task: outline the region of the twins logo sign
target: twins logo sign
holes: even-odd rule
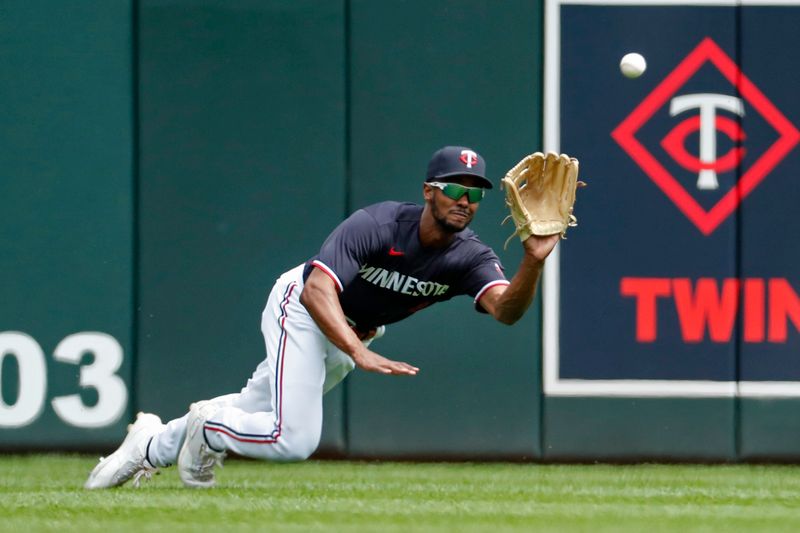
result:
[[[613,132],[612,136],[645,172],[704,235],[714,231],[722,221],[733,213],[742,201],[774,168],[795,146],[800,138],[798,130],[741,71],[733,60],[710,38],[705,38],[634,110]],[[680,122],[661,140],[661,145],[668,155],[682,168],[697,175],[696,191],[720,189],[718,174],[740,171],[741,175],[732,187],[709,209],[704,209],[690,191],[658,159],[636,136],[636,132],[664,105],[669,105],[669,116],[678,117],[696,113]],[[718,154],[717,136],[723,134],[736,144],[747,140],[738,118],[745,116],[746,103],[754,113],[758,113],[774,131],[776,138],[761,154],[752,154],[751,163],[747,168],[740,168],[746,149],[740,145],[733,146],[724,154]],[[731,85],[729,94],[702,93],[684,94],[680,90],[706,62],[714,66]],[[690,153],[686,145],[689,135],[699,131],[698,156]],[[720,111],[729,112],[735,119],[726,117]]]
[[[695,2],[638,3],[624,0],[549,0],[546,51],[545,149],[565,152],[580,158],[582,176],[590,185],[577,200],[576,214],[582,223],[544,267],[544,388],[547,395],[586,396],[800,396],[800,247],[792,242],[800,227],[793,214],[800,202],[800,149],[800,107],[794,74],[800,61],[795,29],[800,26],[800,2],[770,6],[765,2],[720,2],[702,6]],[[634,51],[644,54],[649,67],[642,77],[628,80],[616,67],[623,54]]]

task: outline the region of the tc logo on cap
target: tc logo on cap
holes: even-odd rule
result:
[[[468,168],[472,168],[478,161],[478,157],[475,151],[469,150],[462,150],[459,158],[461,162],[465,164]]]

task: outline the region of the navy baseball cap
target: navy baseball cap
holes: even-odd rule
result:
[[[479,178],[480,186],[487,189],[493,188],[492,183],[485,176],[486,165],[483,157],[470,148],[461,146],[445,146],[434,153],[428,165],[426,180],[428,182],[448,177],[463,175],[470,175]]]

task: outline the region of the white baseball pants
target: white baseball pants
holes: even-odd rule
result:
[[[205,424],[205,434],[208,444],[215,450],[227,450],[243,456],[274,461],[294,461],[306,459],[318,447],[322,425],[322,395],[342,380],[355,366],[351,358],[337,348],[325,337],[299,300],[303,285],[303,264],[281,275],[272,289],[262,316],[261,328],[265,340],[267,357],[257,368],[241,392],[211,399],[221,407]],[[148,460],[155,466],[168,466],[176,462],[186,433],[187,414],[168,423],[165,430],[152,439],[147,450]]]

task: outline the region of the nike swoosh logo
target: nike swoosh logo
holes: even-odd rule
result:
[[[389,251],[389,255],[392,256],[403,256],[405,252],[401,251],[395,250],[394,246],[393,248],[392,246]]]

